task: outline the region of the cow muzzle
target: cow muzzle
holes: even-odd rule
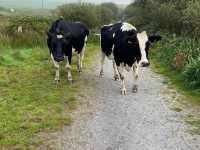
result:
[[[64,57],[54,57],[55,61],[59,62],[64,60]]]
[[[143,61],[140,63],[142,67],[147,67],[151,64],[147,61]]]

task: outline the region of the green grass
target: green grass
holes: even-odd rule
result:
[[[44,132],[52,132],[61,129],[65,125],[69,125],[72,123],[71,112],[77,107],[78,103],[76,95],[80,87],[78,80],[81,80],[76,68],[76,60],[73,61],[73,78],[78,81],[71,85],[68,83],[65,72],[63,67],[61,74],[61,83],[57,86],[54,82],[54,69],[49,56],[48,49],[35,48],[33,49],[21,49],[15,50],[7,49],[0,53],[0,119],[0,147],[4,148],[11,147],[22,150],[27,148],[34,143],[33,139],[37,133]],[[97,46],[89,44],[87,48],[84,64],[87,66],[92,63],[92,59],[96,54]]]
[[[170,80],[170,84],[172,84],[179,92],[180,93],[186,96],[188,101],[193,103],[196,104],[200,105],[200,95],[199,91],[192,88],[187,88],[189,87],[185,86],[184,78],[180,72],[173,70],[168,66],[164,64],[160,63],[158,63],[158,61],[154,56],[151,60],[151,66],[154,71],[165,76]]]

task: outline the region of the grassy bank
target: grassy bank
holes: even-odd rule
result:
[[[200,82],[199,65],[198,67],[199,61],[199,50],[200,44],[198,40],[188,38],[180,37],[174,37],[164,36],[164,37],[163,41],[157,44],[153,49],[151,54],[151,58],[153,63],[152,68],[159,73],[160,73],[168,77],[173,85],[175,85],[178,90],[183,94],[188,96],[189,98],[188,99],[196,103],[200,104],[200,87],[199,80]]]
[[[0,117],[0,149],[5,148],[27,149],[31,145],[37,144],[33,139],[36,134],[42,132],[49,132],[61,129],[65,125],[70,125],[73,120],[70,115],[72,110],[76,108],[77,104],[76,96],[80,86],[78,80],[81,80],[76,68],[76,60],[73,56],[73,78],[78,81],[69,86],[64,69],[64,67],[61,74],[61,82],[57,87],[54,82],[54,70],[49,57],[48,49],[34,48],[32,49],[4,49],[0,54],[0,108],[1,112]],[[85,64],[88,68],[92,62],[92,60],[98,49],[97,45],[89,44],[86,51]]]

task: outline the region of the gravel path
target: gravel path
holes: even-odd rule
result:
[[[127,83],[127,95],[125,96],[120,95],[120,81],[113,81],[113,71],[111,62],[107,61],[105,65],[105,73],[103,78],[98,78],[99,70],[98,66],[94,70],[84,75],[85,87],[84,94],[80,94],[82,105],[78,113],[78,118],[71,127],[66,127],[61,134],[57,144],[59,145],[57,149],[60,150],[200,150],[200,137],[197,135],[191,135],[188,131],[189,125],[185,124],[184,116],[188,115],[189,110],[185,110],[184,106],[181,105],[177,107],[182,107],[179,111],[175,111],[175,101],[180,98],[175,90],[171,89],[164,83],[165,81],[161,76],[154,73],[148,68],[142,69],[140,74],[139,91],[138,93],[131,93],[132,87],[132,79],[131,72],[128,76]]]

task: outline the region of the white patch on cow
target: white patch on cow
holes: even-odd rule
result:
[[[114,39],[116,34],[114,32],[113,37]]]
[[[53,63],[56,70],[55,79],[55,81],[59,81],[60,79],[60,69],[59,71],[60,67],[59,63],[55,61],[53,55],[51,53],[51,58]]]
[[[72,48],[72,53],[75,54],[76,54],[76,49],[74,48]]]
[[[139,65],[136,61],[133,65],[133,89],[132,89],[135,94],[138,90],[138,85],[139,71]]]
[[[126,64],[125,68],[127,72],[130,72],[131,68],[130,66]]]
[[[145,50],[146,46],[146,42],[148,41],[148,37],[146,31],[144,31],[142,32],[137,34],[137,38],[139,42],[139,45],[141,53],[141,59],[140,63],[144,63],[142,62],[148,63],[146,52]]]
[[[86,43],[88,38],[86,35],[85,40],[85,42],[82,50],[78,57],[78,68],[79,72],[82,72],[83,65],[83,61],[86,48],[87,43],[86,45]]]
[[[123,23],[121,28],[122,32],[134,30],[136,30],[136,28],[132,25],[128,23],[124,22],[126,23]]]
[[[111,55],[108,56],[108,59],[113,60],[114,60],[114,56],[113,53],[114,49],[114,45],[113,43]]]
[[[63,37],[63,35],[59,34],[58,36],[57,34],[57,39],[62,39]]]
[[[114,24],[110,24],[106,25],[103,25],[103,27],[108,27],[113,25]]]
[[[103,67],[105,62],[105,58],[106,56],[104,52],[102,50],[101,57],[101,64],[100,77],[103,77],[104,72]]]
[[[88,38],[86,35],[85,40],[85,44],[87,42]]]
[[[71,67],[71,65],[69,63],[68,59],[65,60],[67,61],[65,67],[67,71],[67,73],[68,81],[72,81]]]
[[[126,95],[126,89],[125,84],[126,72],[125,68],[124,63],[121,63],[120,66],[117,67],[120,75],[121,83],[121,93],[122,95]]]
[[[114,60],[114,56],[112,52],[108,57],[109,60]]]
[[[116,64],[114,60],[113,59],[113,63],[114,75],[114,80],[118,80],[119,78],[119,72],[118,72]]]

